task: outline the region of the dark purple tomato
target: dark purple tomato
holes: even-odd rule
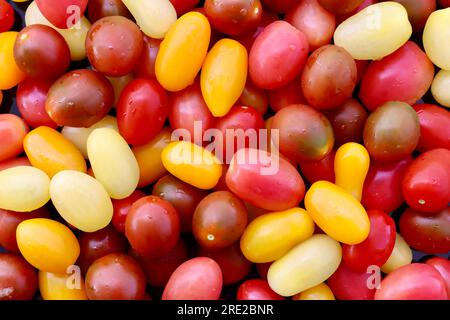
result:
[[[91,23],[93,23],[102,18],[109,16],[122,16],[130,19],[132,18],[131,14],[127,8],[121,0],[90,0],[88,4],[87,10],[89,19]]]
[[[139,58],[134,71],[135,75],[139,78],[156,79],[155,68],[156,58],[160,48],[161,40],[151,38],[145,35],[144,36],[143,41],[144,39],[143,47],[140,58]]]
[[[34,268],[20,256],[12,254],[0,253],[0,300],[30,300],[34,297],[38,283],[38,277]]]

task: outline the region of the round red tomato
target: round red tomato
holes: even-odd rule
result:
[[[327,156],[321,160],[317,161],[308,161],[300,162],[299,164],[303,175],[311,184],[317,181],[323,180],[328,181],[333,183],[335,182],[334,161],[336,152],[333,148]]]
[[[170,0],[176,11],[178,17],[182,16],[183,14],[190,11],[195,8],[200,1],[201,0]]]
[[[241,96],[237,102],[238,105],[247,106],[251,107],[258,111],[261,115],[265,114],[268,108],[268,98],[265,90],[261,89],[257,87],[252,83],[250,79],[247,79],[247,83]]]
[[[136,77],[141,78],[156,79],[155,68],[156,59],[160,48],[161,40],[157,39],[154,39],[144,35],[143,49],[140,58],[139,58],[134,71]]]
[[[104,17],[111,16],[122,16],[128,18],[132,18],[131,14],[127,8],[121,0],[90,0],[87,9],[89,19],[91,23],[93,23],[100,19]]]
[[[35,269],[30,265],[20,256],[14,255],[12,254],[0,253],[0,300],[31,300],[34,296],[37,288],[38,278]]]
[[[43,15],[55,26],[62,29],[66,29],[76,25],[85,12],[89,0],[60,0],[55,2],[54,0],[36,0],[36,4]]]
[[[426,260],[426,264],[433,266],[440,274],[444,280],[446,284],[446,288],[448,297],[450,297],[450,261],[447,259],[440,257],[431,257],[433,258]]]
[[[12,6],[5,0],[0,0],[0,32],[4,32],[9,31],[12,27],[14,23],[15,19],[14,14],[14,10]]]
[[[304,97],[302,92],[299,87],[299,77],[295,78],[295,79],[284,86],[279,88],[267,91],[268,93],[270,106],[273,111],[277,112],[283,108],[291,105],[298,104],[306,104],[306,101]]]
[[[348,13],[352,11],[358,7],[363,1],[364,0],[319,0],[319,3],[327,10],[335,14],[340,14],[340,15]]]
[[[237,300],[284,300],[284,298],[273,291],[270,287],[267,281],[259,279],[255,279],[251,280],[248,280],[244,282],[239,286],[237,294]]]
[[[23,147],[22,143],[25,136],[28,132],[28,128],[24,121],[20,118],[12,114],[0,114],[0,139],[1,143],[0,154],[0,161],[7,160],[15,157],[23,151]]]
[[[421,134],[417,148],[419,151],[423,152],[434,149],[441,148],[450,149],[450,112],[441,107],[429,104],[419,104],[413,106],[419,118]]]
[[[129,197],[122,199],[112,199],[113,206],[114,210],[113,214],[112,223],[115,229],[122,233],[125,233],[125,225],[127,216],[134,202],[146,196],[146,194],[139,190],[135,190]]]

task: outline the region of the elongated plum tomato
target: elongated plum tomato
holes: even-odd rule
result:
[[[413,42],[409,41],[393,53],[380,60],[371,62],[362,79],[359,95],[364,105],[370,110],[374,110],[385,103],[391,101],[400,101],[411,105],[417,102],[427,92],[430,87],[434,77],[434,67],[432,63],[421,49]]]
[[[163,300],[218,300],[222,290],[222,273],[218,264],[210,258],[206,257],[198,257],[187,261],[182,264],[174,271],[167,284],[164,290],[162,297]]]
[[[386,262],[380,269],[385,273],[390,273],[400,268],[405,265],[407,265],[411,263],[413,259],[413,253],[410,247],[399,233],[397,233],[394,248],[390,256]]]
[[[332,127],[329,121],[324,115],[310,107],[305,105],[292,105],[282,109],[276,113],[273,119],[271,127],[272,130],[278,130],[279,141],[272,136],[272,141],[275,146],[279,148],[280,152],[291,160],[296,162],[307,161],[319,161],[326,157],[332,150],[334,143],[334,136]]]
[[[380,287],[375,294],[375,300],[446,300],[447,298],[446,286],[444,280],[436,269],[429,265],[421,263],[414,263],[402,267],[394,271],[381,281]]]
[[[87,69],[79,69],[67,73],[60,78],[53,84],[48,93],[45,108],[49,116],[53,120],[60,126],[83,127],[89,127],[99,121],[107,115],[114,101],[114,91],[112,86],[108,80],[100,73]]]
[[[299,163],[301,170],[302,175],[308,180],[311,184],[318,181],[323,180],[333,183],[335,182],[334,162],[336,151],[332,150],[326,157],[321,160],[312,162],[308,161],[301,162]]]
[[[79,20],[83,15],[86,9],[89,0],[61,0],[57,2],[50,0],[36,0],[36,3],[39,9],[46,18],[55,26],[61,29],[66,29],[71,27],[77,24]]]
[[[251,78],[254,84],[263,89],[274,89],[282,87],[291,81],[298,75],[305,65],[309,48],[306,36],[301,31],[284,21],[275,21],[266,27],[254,42],[249,55],[249,70]]]
[[[180,228],[179,219],[176,211],[172,205],[167,201],[155,196],[147,196],[136,201],[132,206],[127,217],[125,227],[125,234],[132,247],[139,255],[154,258],[161,257],[170,251],[176,244],[179,238]]]
[[[450,207],[446,207],[446,208],[437,212],[432,214],[428,213],[422,213],[416,210],[410,208],[406,209],[400,218],[400,231],[406,242],[413,248],[429,254],[437,254],[441,253],[445,254],[450,251]]]
[[[284,298],[273,291],[270,287],[267,281],[259,279],[251,279],[253,280],[248,280],[242,283],[239,287],[237,293],[237,300],[284,300]]]
[[[417,148],[417,150],[423,152],[439,148],[445,148],[450,150],[450,112],[436,105],[426,104],[419,104],[413,106],[419,117],[421,135],[419,141]]]
[[[318,0],[321,5],[327,10],[335,14],[345,14],[350,12],[357,8],[363,1],[364,0]]]
[[[89,20],[93,23],[102,18],[109,16],[122,16],[129,19],[132,18],[131,14],[121,0],[90,0],[88,4],[87,11]]]
[[[39,287],[39,291],[41,295],[43,300],[87,300],[85,289],[85,283],[83,278],[81,276],[76,282],[80,286],[69,286],[68,283],[74,283],[69,281],[71,281],[74,274],[73,271],[77,269],[70,269],[71,272],[63,274],[58,274],[46,272],[39,271],[38,279]]]
[[[447,28],[450,24],[450,9],[446,7],[445,9],[434,11],[428,18],[423,31],[423,44],[425,51],[432,62],[438,67],[445,70],[450,70],[450,58],[447,54],[450,47],[445,41],[447,38],[447,32],[440,32],[440,30],[447,30]]]
[[[444,149],[435,149],[422,154],[417,158],[413,162],[408,168],[403,179],[403,194],[406,201],[410,207],[422,212],[436,212],[446,207],[450,201],[450,150]]]
[[[89,61],[96,70],[107,76],[116,77],[123,76],[133,71],[141,55],[143,47],[143,36],[137,25],[132,21],[126,18],[119,16],[112,16],[103,18],[94,23],[87,34],[86,43],[86,50]]]
[[[313,52],[307,61],[301,77],[301,88],[306,101],[313,107],[320,110],[326,110],[340,107],[345,101],[351,97],[357,81],[357,71],[356,64],[351,55],[343,48],[333,45],[327,45],[320,48]]]
[[[364,144],[373,160],[383,162],[389,162],[398,161],[412,154],[418,144],[420,136],[420,126],[418,117],[414,109],[404,102],[387,102],[370,114],[365,125],[363,134]]]
[[[37,288],[37,274],[34,268],[27,263],[23,258],[17,255],[4,253],[0,253],[0,300],[32,300]]]
[[[395,244],[396,233],[394,220],[384,212],[376,210],[370,210],[367,212],[370,223],[370,229],[369,236],[362,243],[355,245],[343,245],[343,259],[347,266],[353,270],[361,272],[366,272],[368,267],[373,265],[381,267],[388,259],[391,254]]]
[[[389,213],[400,207],[404,201],[402,190],[402,182],[407,168],[413,160],[411,156],[409,156],[399,161],[386,163],[382,162],[372,161],[367,176],[365,180],[361,202],[365,208],[369,210],[371,209],[380,210],[384,212]]]
[[[192,219],[192,229],[194,236],[199,244],[203,247],[210,249],[222,249],[229,246],[239,240],[247,225],[247,211],[241,200],[232,193],[227,191],[217,191],[205,197],[198,205]]]
[[[242,199],[256,206],[267,210],[276,211],[282,211],[297,206],[304,196],[305,188],[303,180],[295,167],[291,165],[288,161],[276,155],[262,150],[252,149],[240,149],[234,156],[226,175],[226,183],[230,190],[236,194]]]
[[[29,77],[43,79],[54,79],[59,77],[67,70],[70,64],[70,50],[64,38],[54,29],[45,25],[31,25],[21,30],[15,43],[14,50],[14,57],[17,64],[22,71]]]
[[[113,213],[112,223],[115,229],[120,232],[125,234],[125,227],[126,219],[131,208],[132,204],[141,198],[145,197],[146,195],[145,193],[139,190],[135,190],[131,195],[123,199],[114,199],[112,200],[114,212]]]
[[[5,32],[10,30],[13,25],[15,20],[14,13],[14,8],[5,0],[1,0],[0,3],[0,32]]]
[[[152,140],[159,132],[163,126],[168,114],[168,99],[167,94],[163,88],[154,80],[142,79],[134,79],[125,88],[120,96],[117,108],[117,117],[119,129],[121,134],[129,144],[136,145],[142,145]]]
[[[2,147],[0,150],[0,161],[8,160],[15,157],[20,154],[23,150],[23,140],[25,136],[28,132],[28,128],[24,121],[16,115],[8,114],[0,114],[0,136],[2,143]]]
[[[450,261],[447,259],[440,257],[431,257],[433,258],[426,260],[426,264],[433,266],[440,274],[446,283],[447,293],[450,298]]]

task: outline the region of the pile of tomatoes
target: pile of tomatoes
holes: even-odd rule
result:
[[[234,299],[245,300],[450,299],[450,111],[450,1],[444,0],[169,0],[17,0],[0,2],[0,248],[0,299]],[[258,136],[258,147],[226,136],[227,131],[261,132],[268,128],[268,137]],[[204,139],[213,128],[222,138],[223,147],[210,150],[211,137]],[[23,27],[15,18],[25,10]],[[183,139],[175,140],[174,132],[184,132]],[[413,260],[413,249],[423,258]]]

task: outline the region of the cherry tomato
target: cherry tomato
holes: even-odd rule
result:
[[[289,10],[298,2],[295,0],[261,0],[264,6],[268,8],[271,11],[278,14],[287,12]]]
[[[66,29],[71,27],[77,24],[79,20],[83,15],[88,3],[88,0],[61,0],[56,3],[51,0],[36,0],[36,3],[42,13],[52,24],[61,29]]]
[[[222,249],[228,247],[239,239],[247,226],[247,211],[242,201],[229,191],[219,191],[210,194],[200,201],[196,209],[192,219],[192,230],[195,237],[200,246],[210,249]]]
[[[440,6],[444,8],[449,7],[450,5],[450,1],[448,0],[437,0]]]
[[[412,162],[412,157],[409,156],[399,161],[383,163],[383,162],[372,161],[366,178],[364,184],[363,192],[361,201],[365,208],[369,209],[380,210],[384,212],[389,213],[400,207],[404,201],[402,190],[402,182],[407,168]]]
[[[431,257],[433,258],[426,260],[426,264],[433,266],[440,274],[446,283],[447,295],[450,296],[450,261],[447,259],[440,257]]]
[[[295,78],[303,68],[306,62],[308,51],[308,44],[306,36],[300,31],[285,21],[275,21],[266,27],[256,39],[249,54],[249,73],[254,84],[263,89],[274,89],[279,88],[287,84]]]
[[[255,279],[251,280],[248,280],[242,283],[239,287],[237,293],[237,300],[284,300],[284,298],[273,291],[270,287],[267,281],[259,279]]]
[[[258,36],[264,29],[267,26],[273,22],[279,20],[278,16],[269,12],[263,10],[261,19],[259,24],[253,32],[247,33],[239,36],[233,37],[246,47],[247,51],[250,52],[251,48],[252,47],[254,42]]]
[[[350,17],[356,14],[364,9],[369,6],[374,4],[378,2],[378,0],[363,0],[361,4],[353,10],[351,12],[344,14],[339,14],[336,16],[336,20],[337,24],[338,25],[349,18]]]
[[[43,300],[87,300],[85,289],[85,283],[82,277],[78,277],[79,274],[71,272],[66,274],[57,274],[48,272],[44,272],[40,271],[38,277],[39,287],[39,291],[41,295]]]
[[[300,166],[302,174],[311,184],[317,181],[323,180],[328,181],[334,183],[335,179],[334,164],[335,156],[336,152],[333,148],[326,157],[321,160],[317,161],[304,161],[300,162]]]
[[[121,0],[90,0],[88,4],[87,11],[89,20],[93,23],[102,18],[109,16],[122,16],[129,19],[132,18],[131,14],[127,8]]]
[[[120,97],[117,108],[117,115],[119,130],[121,134],[129,144],[136,145],[143,145],[150,141],[161,131],[168,114],[168,99],[167,94],[163,88],[154,80],[140,79],[135,79],[128,84],[123,91]]]
[[[12,254],[0,253],[0,300],[32,300],[35,294],[37,287],[37,274],[34,268],[29,265],[22,257]]]
[[[402,5],[407,9],[409,19],[412,25],[414,32],[418,32],[422,31],[428,18],[436,9],[436,0],[426,0],[422,1],[408,0],[394,0]]]
[[[297,77],[292,81],[285,85],[279,88],[267,91],[268,93],[270,106],[273,111],[277,112],[283,108],[291,105],[298,104],[305,104],[306,102],[302,92],[299,88],[299,78]]]
[[[416,210],[409,208],[405,210],[400,219],[400,231],[406,242],[412,247],[423,252],[431,254],[446,253],[450,252],[450,207],[446,207],[446,208],[435,213],[431,214],[422,213]]]
[[[14,23],[15,19],[14,14],[14,10],[12,6],[5,0],[1,0],[0,3],[0,32],[4,32],[9,31],[12,27]]]
[[[0,137],[2,142],[2,146],[0,150],[0,161],[8,160],[15,157],[23,152],[23,147],[22,143],[25,136],[28,132],[28,128],[24,121],[20,118],[14,115],[10,114],[0,114]]]
[[[159,51],[161,40],[157,39],[154,39],[144,35],[143,41],[143,47],[141,55],[136,65],[134,72],[138,78],[156,79],[155,67],[157,55]]]
[[[172,274],[165,288],[162,296],[162,300],[218,300],[222,290],[222,273],[218,264],[210,258],[204,257],[198,257],[187,261],[180,265]]]
[[[132,206],[126,219],[125,230],[126,236],[132,247],[139,255],[154,258],[162,257],[171,250],[172,250],[178,241],[180,229],[179,219],[175,208],[167,201],[155,196],[147,196],[136,201]]]
[[[380,288],[376,290],[375,297],[376,300],[446,300],[447,298],[446,286],[444,280],[436,269],[429,265],[421,263],[414,263],[402,267],[389,274],[381,283]]]
[[[199,0],[170,0],[176,11],[178,16],[182,16],[185,13],[190,11],[196,7],[196,5],[201,1]]]
[[[112,221],[114,228],[121,233],[125,233],[125,227],[126,219],[133,203],[142,198],[146,196],[146,194],[140,190],[136,190],[129,196],[123,199],[114,199],[112,200],[114,211]]]
[[[436,212],[446,207],[450,200],[450,172],[449,168],[450,160],[450,150],[444,149],[435,149],[422,154],[417,158],[413,162],[408,168],[403,179],[403,194],[406,201],[411,208],[424,212]]]
[[[55,121],[60,126],[83,127],[89,127],[99,121],[107,115],[114,101],[114,91],[112,86],[108,80],[98,72],[87,69],[79,69],[67,73],[56,81],[49,90],[45,106],[47,112],[51,119]]]
[[[413,107],[418,115],[420,124],[421,134],[417,148],[419,151],[423,152],[434,149],[441,148],[445,148],[450,150],[450,112],[438,106],[429,104],[419,104],[414,106]]]
[[[385,264],[380,269],[385,273],[390,273],[400,268],[405,265],[407,265],[411,263],[413,259],[413,254],[411,249],[401,235],[397,233],[394,248],[390,256]]]
[[[192,219],[195,210],[200,201],[207,196],[206,191],[194,187],[178,179],[171,175],[167,175],[163,177],[154,185],[152,193],[154,196],[158,196],[171,203],[177,212],[180,220],[180,227],[182,232],[192,232]]]
[[[358,7],[363,1],[364,0],[318,0],[321,5],[327,10],[335,14],[343,14],[348,13],[352,11]]]
[[[137,262],[132,257],[119,253],[112,253],[98,259],[90,266],[86,276],[85,284],[86,288],[86,294],[90,300],[139,300],[143,298],[145,293],[145,275]]]
[[[24,80],[26,76],[21,70],[18,66],[14,58],[14,45],[18,37],[19,32],[10,31],[0,33],[0,72],[2,76],[0,79],[0,90],[7,90],[12,88]]]
[[[266,91],[259,88],[252,83],[250,79],[247,79],[247,82],[243,92],[240,98],[238,99],[237,104],[252,107],[258,111],[263,116],[267,111],[269,102],[267,96]]]

